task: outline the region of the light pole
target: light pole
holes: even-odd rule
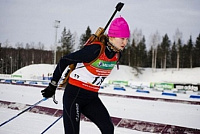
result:
[[[56,57],[57,43],[57,30],[59,27],[60,21],[56,20],[55,21],[54,27],[55,29],[55,43],[54,56],[54,65],[56,65]]]
[[[10,57],[11,61],[11,75],[12,73],[12,57]]]

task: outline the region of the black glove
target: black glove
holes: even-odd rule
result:
[[[43,96],[43,97],[48,98],[52,97],[55,93],[57,86],[53,80],[52,82],[48,84],[50,85],[43,90],[41,92]]]

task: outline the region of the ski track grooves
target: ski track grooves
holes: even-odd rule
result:
[[[120,127],[130,129],[144,132],[159,133],[165,134],[166,133],[180,133],[195,134],[200,133],[200,131],[199,129],[189,128],[167,124],[162,124],[158,123],[141,121],[137,120],[121,118],[117,117],[111,117],[112,120],[114,125],[118,127]],[[29,112],[40,114],[43,114],[56,117],[60,117],[62,114],[62,110],[60,109],[51,108],[47,107],[40,106],[36,106],[29,110]],[[0,107],[8,108],[11,109],[16,110],[20,110],[20,111],[27,107],[29,107],[32,105],[18,103],[14,102],[2,101],[0,99]],[[83,115],[81,115],[81,120],[84,121],[89,121],[90,123],[90,120]]]
[[[185,127],[172,125],[168,124],[164,124],[151,122],[142,121],[138,120],[128,119],[117,117],[111,117],[112,120],[114,125],[117,127],[125,128],[135,130],[144,132],[157,133],[163,134],[170,133],[179,133],[196,134],[200,134],[200,129],[189,128]],[[155,101],[162,101],[176,103],[180,103],[196,105],[200,105],[200,102],[198,101],[192,101],[173,99],[160,98],[152,97],[137,96],[127,95],[114,94],[106,93],[99,93],[100,95],[105,96],[114,97],[118,97],[134,99],[139,99]],[[29,112],[40,114],[43,114],[56,117],[60,117],[62,114],[62,110],[60,109],[51,108],[47,107],[40,106],[36,106],[29,110]],[[26,108],[31,106],[31,105],[14,102],[11,102],[0,100],[0,107],[2,107],[11,109],[16,110],[20,110],[20,111]],[[81,120],[84,121],[89,121],[90,123],[90,120],[83,115],[81,115]],[[46,86],[32,85],[23,85],[20,86],[44,87]],[[19,85],[21,84],[17,84],[11,83],[15,85]],[[63,89],[59,89],[57,90],[61,90]]]

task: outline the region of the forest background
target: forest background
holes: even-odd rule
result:
[[[162,68],[165,70],[168,68],[177,68],[178,71],[181,68],[189,68],[200,67],[200,33],[194,42],[191,36],[187,38],[189,39],[184,44],[182,38],[182,33],[177,29],[174,35],[174,39],[170,40],[167,33],[162,36],[157,32],[151,36],[148,44],[147,45],[145,37],[142,33],[142,30],[135,29],[124,51],[122,51],[122,57],[120,60],[120,64],[129,66],[137,68],[138,67],[151,68],[155,70],[157,68]],[[32,64],[53,64],[55,56],[54,57],[55,48],[52,48],[52,50],[45,50],[45,44],[38,42],[37,44],[33,42],[29,43],[23,43],[17,42],[14,47],[7,41],[0,44],[0,74],[11,74],[15,71],[25,66]],[[76,34],[72,34],[65,26],[57,43],[55,43],[56,48],[56,63],[58,63],[59,59],[63,56],[70,53],[75,51],[81,48],[90,36],[91,36],[92,32],[89,26],[88,26],[84,34],[81,35],[77,45],[77,39]]]

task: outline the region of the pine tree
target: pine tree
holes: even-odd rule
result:
[[[175,42],[174,42],[171,49],[171,57],[170,55],[171,61],[171,67],[173,68],[177,67],[176,64],[177,66],[176,62],[177,64],[176,60],[177,62],[177,51]]]
[[[62,33],[61,39],[60,43],[61,41],[61,48],[58,47],[58,50],[61,51],[62,55],[63,56],[69,54],[75,50],[73,48],[75,44],[75,38],[74,40],[73,35],[69,29],[67,32],[65,26],[64,29]]]
[[[80,38],[80,46],[78,47],[82,48],[83,46],[89,38],[91,35],[91,30],[89,26],[88,26],[85,32],[85,34],[82,34]]]
[[[170,41],[167,34],[164,35],[166,36],[164,36],[161,44],[162,56],[162,64],[164,69],[166,69],[167,65],[167,61],[169,54],[168,56],[170,47]]]
[[[190,38],[187,44],[188,48],[188,52],[189,58],[190,68],[194,67],[193,66],[193,45],[192,38],[190,35]]]
[[[134,37],[130,46],[129,45],[127,52],[129,56],[128,55],[129,60],[128,58],[128,65],[130,66],[134,66],[132,67],[136,66],[136,44],[134,39]]]
[[[136,57],[138,57],[138,61],[137,66],[142,67],[146,67],[147,63],[147,54],[145,41],[145,37],[143,37],[143,38],[140,42],[137,47],[138,53],[137,52],[138,56]]]
[[[194,56],[194,61],[195,59],[194,64],[195,67],[200,67],[200,33],[199,35],[196,39],[195,47],[194,50],[195,48],[194,53],[195,53]]]
[[[163,68],[163,63],[162,60],[163,62],[162,56],[163,58],[163,53],[161,47],[161,45],[158,45],[157,48],[157,67],[159,68]]]
[[[179,37],[177,44],[176,44],[177,58],[177,68],[179,71],[180,65],[180,49],[182,45],[181,39]]]
[[[152,45],[149,51],[147,51],[147,62],[148,66],[146,67],[152,67],[152,71],[155,71],[153,69],[154,65],[151,65],[156,62],[152,59],[154,59],[153,56],[154,58],[153,54],[153,50],[154,52]],[[157,59],[157,58],[156,57],[156,59]]]
[[[188,47],[185,43],[182,48],[180,50],[180,67],[184,68],[188,68],[189,66],[189,60],[188,51]]]
[[[123,65],[129,65],[130,67],[129,63],[129,59],[130,53],[129,55],[130,46],[126,47],[121,53],[122,53],[122,57],[120,59],[119,63]]]

